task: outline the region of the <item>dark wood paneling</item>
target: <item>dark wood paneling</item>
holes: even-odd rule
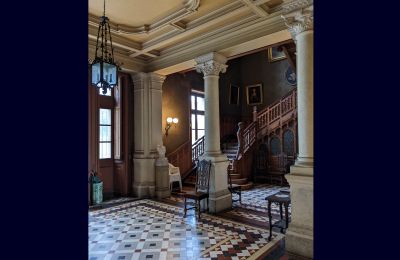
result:
[[[179,167],[181,175],[185,173],[187,171],[192,167],[192,158],[191,154],[192,150],[190,141],[187,141],[186,143],[179,147],[173,152],[167,155],[168,161],[172,164],[177,167]]]
[[[131,150],[133,146],[133,85],[129,74],[120,73],[120,83],[122,96],[121,103],[121,156],[118,160],[110,159],[105,159],[99,160],[98,129],[98,115],[100,107],[113,109],[115,105],[114,97],[100,96],[97,89],[88,82],[89,100],[89,104],[88,108],[89,116],[89,134],[88,175],[91,171],[95,171],[100,179],[103,181],[103,198],[108,199],[116,196],[126,196],[131,194],[132,171],[131,154]],[[114,122],[113,125],[112,135],[114,139]],[[114,142],[113,149],[112,158],[114,158]],[[112,113],[113,121],[114,121],[114,112]],[[89,186],[89,198],[90,196],[90,184]]]

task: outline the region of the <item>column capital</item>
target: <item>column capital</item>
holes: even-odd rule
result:
[[[148,77],[152,80],[150,81],[157,83],[162,84],[166,78],[166,76],[162,75],[152,72],[147,74],[150,76]]]
[[[153,72],[149,73],[142,72],[138,72],[136,73],[132,73],[131,75],[134,85],[134,89],[143,89],[145,84],[147,84],[144,82],[151,82],[150,87],[153,88],[160,88],[160,90],[163,83],[166,78],[167,77]]]
[[[294,39],[296,39],[296,36],[306,31],[313,31],[313,0],[295,0],[290,2],[283,4],[282,8],[284,14],[280,16],[283,18],[288,29]]]
[[[215,52],[212,52],[195,58],[195,60],[197,64],[195,67],[197,72],[202,73],[205,75],[203,76],[208,76],[213,75],[218,76],[220,72],[225,73],[228,66],[228,65],[225,64],[227,60],[227,58]]]

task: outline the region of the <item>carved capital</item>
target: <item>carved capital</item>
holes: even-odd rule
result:
[[[282,16],[289,31],[292,35],[293,39],[295,39],[297,35],[301,33],[306,31],[313,30],[313,0],[296,0],[285,4],[282,8],[284,13]]]
[[[195,67],[197,72],[202,73],[206,76],[213,75],[218,76],[220,72],[225,73],[228,66],[225,64],[227,60],[226,57],[214,52],[198,57],[195,60],[197,64]]]
[[[206,76],[213,75],[218,76],[221,71],[222,73],[226,72],[227,65],[219,63],[215,61],[208,61],[197,65],[196,66],[196,71],[200,73],[203,73],[205,77]]]

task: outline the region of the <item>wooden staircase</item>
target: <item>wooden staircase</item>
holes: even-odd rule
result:
[[[258,144],[265,142],[265,140],[272,136],[279,136],[281,140],[285,129],[291,128],[294,132],[294,136],[297,136],[296,123],[297,125],[297,90],[293,88],[293,90],[276,102],[259,112],[255,112],[253,116],[255,120],[242,130],[239,129],[238,137],[240,136],[238,151],[239,150],[237,158],[232,163],[242,176],[248,179],[252,178],[253,166],[253,157],[257,152]],[[270,154],[271,155],[267,159],[269,165],[276,156]],[[294,153],[288,160],[295,162],[294,161]]]
[[[230,162],[228,169],[232,175],[233,184],[241,185],[243,190],[252,187],[252,183],[248,181],[252,178],[253,164],[253,157],[257,150],[257,145],[264,141],[270,136],[282,136],[283,130],[290,126],[293,130],[295,136],[297,136],[297,109],[296,88],[282,98],[268,107],[259,112],[255,112],[253,121],[238,134],[241,140],[232,141],[222,144],[222,152],[227,155]],[[173,152],[167,155],[169,162],[180,168],[182,177],[182,182],[187,185],[195,185],[195,178],[196,170],[194,162],[205,152],[204,141],[204,136],[196,141],[192,146],[190,140]],[[289,160],[295,161],[294,154]],[[272,155],[269,159],[273,159]]]
[[[229,163],[228,170],[230,173],[232,179],[232,183],[235,184],[242,186],[242,190],[250,189],[253,185],[252,183],[248,181],[248,179],[243,177],[239,171],[237,169],[235,162],[238,152],[239,146],[237,142],[238,141],[234,142],[231,142],[225,143],[221,146],[223,146],[222,153],[223,153],[228,156]]]

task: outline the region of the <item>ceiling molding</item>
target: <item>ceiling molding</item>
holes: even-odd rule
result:
[[[232,24],[228,29],[228,26],[220,29],[218,33],[209,33],[208,35],[195,38],[182,44],[176,45],[167,52],[162,52],[160,57],[158,59],[154,60],[146,66],[146,71],[153,71],[160,70],[169,66],[183,62],[194,58],[205,53],[213,51],[219,51],[226,48],[243,43],[250,40],[280,31],[286,30],[286,26],[280,16],[278,14],[267,20],[260,21],[259,19],[250,21],[248,23],[240,25]]]
[[[206,28],[212,26],[212,25],[240,14],[248,11],[248,8],[244,6],[237,3],[233,3],[225,6],[198,19],[186,24],[186,30],[182,32],[178,31],[171,32],[143,43],[143,50],[148,51],[154,49],[163,47],[165,45],[191,34]]]
[[[137,52],[142,50],[142,46],[141,44],[123,37],[113,34],[112,36],[113,44],[114,46],[118,46],[122,48],[124,48],[128,50]],[[97,35],[98,29],[93,26],[89,26],[89,38],[93,39],[97,39]]]
[[[121,66],[123,70],[129,71],[133,71],[137,72],[140,71],[144,71],[146,66],[146,62],[143,62],[138,59],[132,59],[125,55],[124,55],[117,50],[114,50],[114,60]],[[89,44],[89,57],[94,57],[95,55],[95,48],[97,47]]]
[[[257,5],[255,5],[253,1],[249,0],[239,0],[241,1],[246,5],[257,15],[261,17],[265,17],[269,14],[266,11]]]
[[[161,71],[165,73],[193,64],[193,59],[205,53],[211,52],[228,50],[226,54],[239,55],[243,50],[248,51],[253,47],[258,48],[262,47],[264,37],[287,29],[281,16],[282,12],[282,6],[286,1],[281,4],[271,0],[238,0],[230,1],[222,0],[219,5],[198,18],[190,20],[190,12],[196,12],[201,7],[200,0],[184,0],[182,8],[150,25],[127,28],[133,32],[121,33],[124,25],[111,24],[113,45],[116,60],[121,63],[123,68],[129,71],[140,71],[144,72]],[[98,27],[98,17],[89,14],[89,52],[91,56],[95,52]],[[163,30],[158,33],[159,35],[146,41],[147,37],[132,37],[137,40],[141,39],[145,41],[142,43],[123,36],[130,34],[151,34],[156,28],[160,28],[168,26],[168,30]],[[265,11],[259,13],[255,9]],[[272,43],[268,41],[264,46]],[[183,16],[189,19],[183,20]]]
[[[200,0],[184,0],[182,8],[181,8],[166,16],[162,18],[158,21],[153,24],[149,25],[135,26],[131,26],[122,24],[118,24],[111,21],[109,21],[111,31],[118,34],[127,35],[131,35],[150,34],[155,32],[163,28],[181,20],[185,18],[194,12],[196,12],[200,4]],[[99,25],[100,17],[96,16],[92,14],[89,14],[89,22],[88,20],[89,25],[95,26]]]
[[[223,49],[218,52],[230,60],[264,50],[265,50],[269,47],[276,46],[280,45],[284,43],[293,42],[291,35],[288,30],[284,29],[284,30],[273,33],[257,38],[245,42],[241,44],[236,45]],[[195,66],[196,64],[195,59],[191,59],[159,70],[153,72],[163,75],[167,75],[179,72],[183,72],[193,70],[195,70]]]

